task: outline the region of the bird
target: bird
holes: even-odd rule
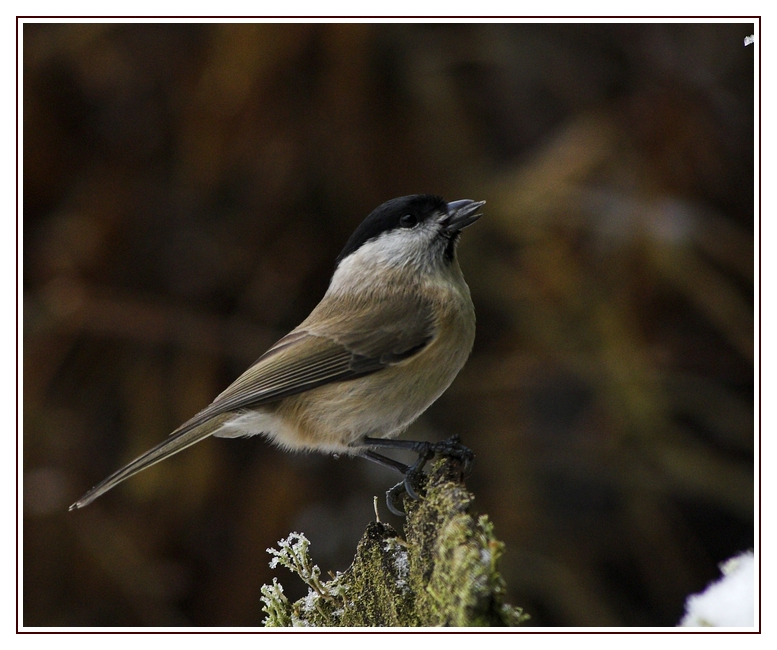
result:
[[[404,494],[418,500],[418,482],[425,463],[436,454],[454,455],[469,467],[475,455],[455,437],[437,443],[396,439],[450,386],[471,353],[475,335],[475,310],[456,255],[461,232],[482,216],[479,211],[486,202],[466,199],[447,202],[438,195],[418,194],[391,199],[374,209],[354,231],[337,258],[329,286],[320,302],[300,325],[278,341],[206,407],[170,434],[166,439],[93,487],[69,508],[81,509],[129,477],[211,436],[229,438],[261,434],[283,449],[359,456],[400,471],[405,478],[387,493],[388,508],[401,516],[400,498]],[[376,452],[382,448],[413,450],[419,456],[410,466]]]

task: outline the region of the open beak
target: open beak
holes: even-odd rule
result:
[[[472,224],[479,219],[482,215],[477,213],[480,208],[485,204],[485,201],[476,201],[465,199],[451,202],[447,204],[447,216],[442,219],[441,223],[446,234],[454,234]]]

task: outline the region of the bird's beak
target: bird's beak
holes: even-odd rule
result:
[[[480,208],[485,204],[485,201],[476,201],[465,199],[451,202],[447,204],[447,216],[443,217],[440,222],[446,234],[452,234],[456,233],[477,221],[482,215],[477,213]]]

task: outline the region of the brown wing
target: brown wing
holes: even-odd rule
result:
[[[413,356],[426,346],[434,335],[435,326],[431,305],[421,300],[405,302],[400,308],[389,305],[357,305],[345,315],[336,313],[330,315],[314,312],[299,328],[280,340],[261,357],[206,408],[170,435],[176,435],[202,424],[209,419],[222,413],[271,402],[333,382],[345,381],[374,372]]]

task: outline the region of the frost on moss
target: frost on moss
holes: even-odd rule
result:
[[[267,549],[274,556],[271,566],[282,565],[298,575],[309,587],[309,594],[295,603],[289,602],[276,580],[262,588],[266,626],[414,627],[419,626],[511,626],[520,624],[528,618],[520,609],[504,603],[505,584],[498,571],[498,562],[505,546],[494,537],[493,526],[485,515],[476,518],[471,511],[472,496],[462,484],[458,464],[451,459],[440,459],[426,478],[425,497],[416,503],[406,498],[407,517],[404,541],[390,525],[379,522],[370,523],[358,545],[356,555],[350,569],[328,581],[320,581],[321,570],[312,563],[308,550],[309,542],[302,534],[294,533],[279,543],[279,549]]]

